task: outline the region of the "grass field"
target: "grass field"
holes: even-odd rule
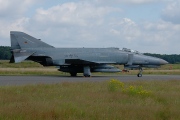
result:
[[[30,61],[24,61],[20,63],[9,63],[9,61],[7,60],[0,60],[0,68],[43,68],[43,66],[38,63]],[[159,70],[180,70],[180,64],[166,64],[168,65],[164,65],[160,68],[156,68]],[[121,69],[123,69],[123,65],[115,65]]]
[[[48,85],[41,84],[37,85],[16,86],[12,87],[0,87],[0,120],[33,120],[50,120],[54,119],[63,120],[72,120],[76,119],[89,120],[134,120],[180,120],[179,110],[180,112],[180,80],[166,81],[144,81],[126,82],[122,83],[116,80],[112,81],[113,80],[104,82],[87,82],[71,83],[65,82],[60,84]]]
[[[31,85],[19,86],[0,86],[0,120],[50,120],[54,119],[63,120],[72,120],[76,119],[87,120],[100,120],[104,119],[111,120],[150,120],[154,119],[159,120],[180,120],[179,110],[180,111],[180,80],[158,81],[143,81],[125,82],[123,83],[118,80],[110,80],[105,82],[80,82],[72,83],[66,82],[59,84],[46,85],[46,84]],[[32,62],[28,61],[18,64],[9,64],[8,61],[0,61],[0,75],[60,75],[60,76],[64,75],[68,76],[70,74],[57,71],[57,68],[53,67],[44,67],[39,64]],[[176,64],[174,65],[166,65],[161,68],[155,69],[145,69],[142,74],[175,74],[180,75],[180,64]],[[137,74],[138,70],[131,70],[130,72],[124,73],[115,73],[112,75],[120,75]],[[93,75],[110,75],[105,73],[93,73]],[[122,69],[123,69],[123,66],[116,66]]]
[[[56,67],[44,67],[41,65],[37,63],[30,61],[25,61],[21,63],[15,64],[10,64],[9,61],[0,61],[0,75],[60,75],[64,76],[65,75],[70,75],[67,73],[65,73],[58,71]],[[174,75],[180,75],[180,64],[167,64],[169,65],[165,65],[160,68],[153,69],[151,68],[149,69],[145,68],[143,72],[143,74],[155,74]],[[93,73],[93,75],[136,75],[138,72],[138,70],[130,70],[130,72],[122,73],[124,72],[116,73]],[[121,70],[123,69],[123,65],[117,65],[115,66],[121,69]],[[82,75],[81,73],[80,75]]]
[[[9,61],[7,60],[0,60],[0,68],[42,68],[43,66],[38,63],[31,61],[24,61],[20,63],[9,63]]]

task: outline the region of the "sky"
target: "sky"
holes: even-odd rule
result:
[[[10,46],[10,31],[22,31],[55,47],[62,48],[68,47],[69,48],[74,47],[96,48],[117,47],[121,49],[125,47],[144,53],[171,54],[180,54],[180,0],[52,0],[0,0],[0,46]]]

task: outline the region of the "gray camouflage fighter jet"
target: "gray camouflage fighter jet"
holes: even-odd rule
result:
[[[89,77],[91,76],[91,72],[120,72],[121,70],[113,66],[110,66],[113,64],[124,65],[125,68],[134,68],[139,69],[139,73],[137,75],[138,77],[142,77],[142,67],[158,67],[161,65],[168,64],[165,60],[153,57],[143,55],[136,51],[133,51],[129,49],[124,48],[123,50],[119,50],[118,48],[54,48],[54,47],[43,42],[39,39],[37,39],[25,33],[17,31],[12,31],[10,32],[11,42],[11,48],[12,56],[10,60],[10,63],[17,63],[21,62],[25,60],[31,60],[39,63],[43,65],[44,66],[57,66],[59,67],[58,71],[66,72],[70,73],[71,76],[76,76],[78,72],[79,73],[83,73],[85,77]]]

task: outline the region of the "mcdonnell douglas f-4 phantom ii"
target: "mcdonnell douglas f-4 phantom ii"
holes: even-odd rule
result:
[[[12,31],[10,32],[11,42],[11,48],[12,56],[10,60],[10,63],[17,63],[21,62],[25,60],[31,60],[39,63],[43,65],[44,66],[58,66],[58,70],[64,72],[68,72],[72,76],[76,76],[78,72],[79,73],[83,73],[85,77],[89,77],[91,76],[91,72],[120,72],[121,70],[111,65],[124,65],[125,68],[134,68],[139,69],[139,73],[137,75],[138,77],[142,77],[142,68],[145,67],[158,67],[161,65],[167,64],[168,62],[162,59],[157,58],[144,55],[136,51],[132,51],[128,49],[119,50],[118,48],[55,48],[52,46],[48,44],[43,42],[39,39],[37,39],[25,33],[16,31]]]

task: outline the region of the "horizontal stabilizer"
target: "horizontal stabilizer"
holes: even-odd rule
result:
[[[22,53],[15,53],[14,56],[15,63],[18,63],[23,61],[27,58],[33,54],[31,53],[24,53],[26,54]]]
[[[33,54],[33,53],[24,52],[16,51],[17,52],[13,51],[12,52],[12,56],[10,60],[10,63],[18,63],[23,61]]]

